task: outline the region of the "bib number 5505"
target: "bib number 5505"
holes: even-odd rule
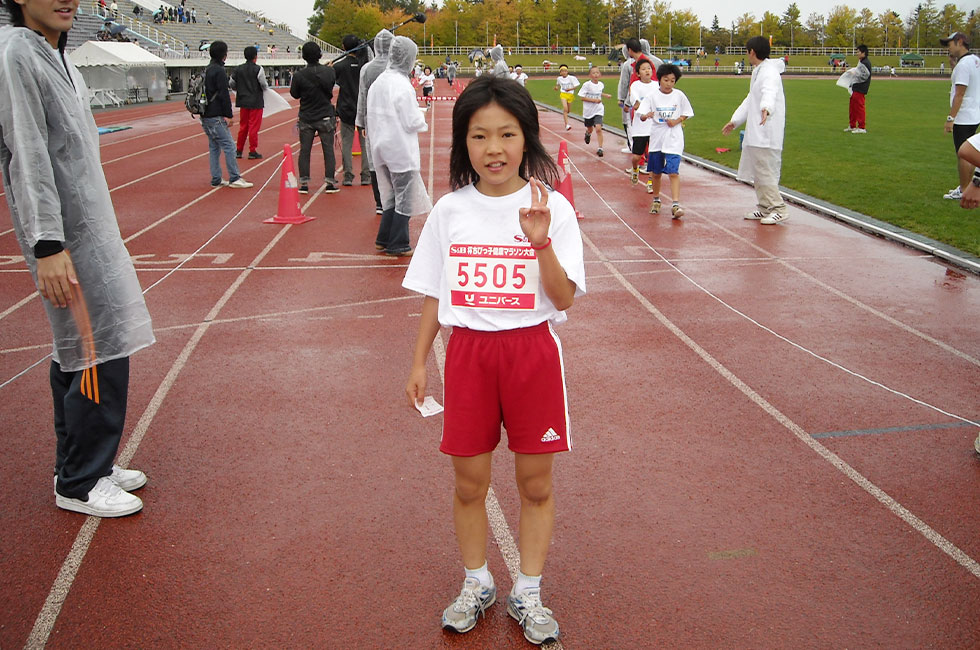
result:
[[[523,289],[527,283],[527,278],[525,272],[526,264],[491,264],[484,262],[458,262],[457,281],[462,288],[472,286],[479,289],[485,288],[489,285],[496,289]]]

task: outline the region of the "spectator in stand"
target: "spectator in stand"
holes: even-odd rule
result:
[[[365,147],[362,131],[355,126],[359,88],[360,67],[367,62],[367,47],[354,50],[362,43],[358,37],[349,34],[344,37],[342,42],[346,55],[333,66],[339,88],[337,103],[337,113],[341,123],[341,148],[344,176],[342,184],[347,187],[353,185],[353,158],[352,151],[354,135],[357,135],[361,152]],[[371,184],[370,167],[362,154],[360,184],[367,185]]]
[[[208,25],[212,25],[212,21],[209,12],[206,12],[205,18],[206,16],[206,22]]]
[[[197,23],[197,17],[196,8],[192,8],[191,11],[191,22],[195,24]]]
[[[236,105],[239,109],[239,130],[237,139],[236,158],[241,160],[246,139],[249,143],[248,159],[261,159],[262,155],[257,150],[259,130],[261,126],[264,104],[263,91],[269,88],[263,68],[256,64],[257,52],[254,47],[249,46],[244,49],[245,62],[236,67],[232,75],[230,85],[236,92]]]
[[[339,191],[335,184],[335,170],[334,139],[336,120],[335,110],[331,102],[335,80],[335,73],[332,67],[319,64],[322,55],[321,48],[313,41],[304,44],[301,49],[302,58],[307,62],[307,66],[293,74],[289,95],[300,100],[297,125],[299,133],[300,149],[298,164],[299,168],[299,193],[308,195],[310,178],[310,157],[314,136],[319,136],[324,159],[325,193],[335,193]]]
[[[228,47],[224,41],[216,40],[210,44],[209,50],[211,61],[205,71],[205,95],[209,99],[201,119],[202,127],[208,138],[209,144],[211,180],[212,187],[220,187],[224,185],[234,188],[249,188],[254,185],[241,177],[235,156],[235,145],[229,129],[234,115],[229,92],[228,77],[224,63],[227,56]],[[227,182],[222,180],[220,157],[224,152],[229,178]]]

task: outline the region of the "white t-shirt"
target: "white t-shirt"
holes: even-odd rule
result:
[[[602,94],[604,90],[604,86],[603,82],[593,82],[590,80],[584,83],[578,93],[580,97],[592,99],[598,99],[599,103],[583,101],[583,118],[588,119],[595,117],[597,115],[604,116],[604,106],[602,103]]]
[[[559,87],[561,92],[570,93],[580,84],[576,77],[570,74],[564,77],[560,76],[557,79],[557,84]]]
[[[966,90],[960,108],[954,120],[954,124],[969,125],[980,124],[980,57],[971,53],[962,57],[953,69],[951,77],[951,106],[957,85],[966,85]]]
[[[519,74],[516,72],[510,74],[510,78],[518,82],[524,87],[528,78],[529,78],[527,74],[522,71]]]
[[[423,74],[419,79],[421,87],[427,87],[432,88],[434,85],[435,78],[434,74],[427,74],[429,75]]]
[[[629,93],[627,102],[630,107],[635,106],[638,101],[642,103],[642,100],[649,95],[659,90],[659,85],[655,82],[651,81],[647,83],[637,80],[630,85]],[[640,118],[641,113],[637,110],[633,115],[630,130],[631,136],[650,136],[651,120],[642,121]]]
[[[637,113],[644,114],[654,111],[654,116],[646,121],[651,124],[649,147],[649,151],[660,151],[666,154],[682,154],[684,149],[684,136],[682,124],[671,127],[666,124],[666,119],[675,119],[682,116],[692,117],[694,113],[689,100],[683,92],[675,88],[669,94],[665,94],[660,90],[658,85],[657,91],[646,96],[642,101]]]
[[[519,223],[519,208],[531,206],[531,185],[526,184],[519,190],[502,198],[482,195],[472,184],[441,197],[427,217],[402,285],[407,289],[439,299],[438,320],[442,326],[459,326],[482,331],[498,331],[532,326],[548,321],[556,324],[568,320],[565,312],[557,310],[546,294],[541,284],[536,254],[530,247]],[[548,205],[551,211],[550,235],[555,253],[568,277],[576,286],[575,296],[585,294],[585,278],[583,245],[574,209],[560,193],[551,190],[548,195]]]

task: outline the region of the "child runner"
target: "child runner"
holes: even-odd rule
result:
[[[419,80],[422,90],[422,95],[427,106],[432,103],[430,96],[433,90],[434,86],[435,77],[432,73],[431,67],[425,66],[423,73]]]
[[[584,83],[578,93],[583,101],[583,115],[586,131],[584,138],[586,144],[590,144],[593,127],[596,132],[598,144],[597,155],[603,158],[603,140],[602,129],[604,113],[604,107],[602,101],[603,97],[612,97],[607,93],[603,92],[604,84],[600,80],[601,70],[596,66],[591,66],[589,73],[589,80]]]
[[[639,165],[644,156],[649,140],[651,122],[642,119],[639,111],[640,105],[643,99],[657,90],[657,85],[652,82],[653,69],[652,64],[648,59],[642,59],[637,63],[636,68],[639,78],[631,84],[627,101],[634,111],[630,128],[630,133],[632,137],[632,166],[630,170],[630,182],[635,185],[638,181]]]
[[[445,413],[440,451],[451,456],[455,474],[454,523],[465,572],[461,593],[442,613],[442,627],[462,633],[471,630],[496,598],[496,586],[487,566],[488,523],[485,502],[491,479],[491,454],[500,441],[502,423],[507,430],[508,447],[515,453],[516,481],[521,500],[519,547],[520,572],[507,601],[508,614],[519,622],[528,641],[539,644],[559,637],[559,628],[552,611],[541,603],[540,582],[554,523],[552,472],[554,453],[571,449],[560,343],[551,326],[563,322],[574,298],[585,293],[583,246],[574,210],[565,198],[545,185],[557,182],[557,168],[540,141],[537,109],[528,92],[513,80],[487,74],[468,85],[454,105],[450,169],[451,192],[440,199],[427,219],[402,286],[425,295],[407,394],[412,404],[421,402],[426,393],[426,359],[441,325],[453,327],[446,354],[444,391]]]
[[[684,212],[679,203],[680,186],[679,175],[680,160],[684,145],[683,122],[694,115],[690,102],[684,93],[673,86],[681,76],[681,68],[672,64],[663,64],[657,69],[658,90],[644,98],[638,110],[642,120],[651,122],[649,146],[648,167],[653,176],[647,183],[647,191],[655,195],[650,210],[650,214],[659,214],[661,205],[660,196],[662,175],[665,171],[669,175],[673,218],[680,218]]]
[[[574,89],[580,85],[579,81],[574,76],[569,74],[568,65],[562,64],[559,68],[560,75],[557,79],[555,90],[559,90],[563,113],[563,118],[566,131],[571,129],[568,120],[568,116],[572,102],[574,101]]]
[[[514,73],[512,78],[523,86],[525,86],[528,79],[528,75],[523,71],[522,65],[518,64],[514,68]]]

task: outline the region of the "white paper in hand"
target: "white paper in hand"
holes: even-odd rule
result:
[[[423,417],[429,417],[437,414],[443,412],[444,407],[437,402],[432,396],[426,396],[424,400],[421,404],[417,402],[415,404],[416,409],[421,413]]]
[[[264,105],[263,116],[267,117],[276,113],[289,109],[290,105],[278,92],[271,88],[267,88],[263,93]]]

